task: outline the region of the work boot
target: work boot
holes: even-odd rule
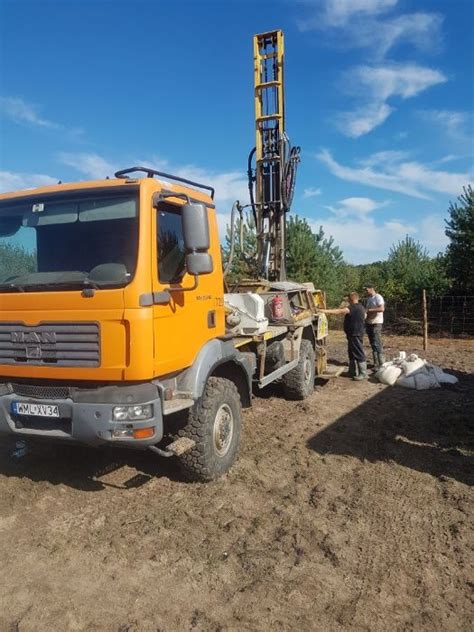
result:
[[[353,378],[354,377],[358,374],[357,365],[356,361],[354,360],[350,360],[349,363],[348,373],[349,377]]]
[[[383,353],[377,353],[377,357],[379,366],[380,368],[385,362],[385,357]]]
[[[356,381],[360,381],[365,379],[368,377],[367,374],[367,363],[365,362],[357,362],[358,370],[358,375],[354,376],[352,379]]]
[[[373,371],[375,372],[380,368],[379,359],[379,355],[377,352],[373,351]]]

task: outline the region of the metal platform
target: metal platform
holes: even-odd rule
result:
[[[318,378],[327,379],[331,379],[339,377],[347,368],[346,366],[332,365],[327,365],[325,373],[315,376]]]

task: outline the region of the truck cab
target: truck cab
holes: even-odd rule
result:
[[[157,172],[146,170],[148,177],[136,179],[135,168],[117,173],[114,179],[51,186],[0,195],[0,433],[30,438],[47,438],[95,445],[110,444],[139,448],[153,447],[167,457],[174,452],[158,447],[167,433],[164,419],[193,406],[203,394],[210,379],[216,372],[230,378],[243,405],[249,405],[251,377],[254,367],[248,356],[237,351],[225,335],[224,293],[220,249],[215,207],[212,197],[196,183],[178,183],[153,177]],[[169,429],[169,436],[179,442],[179,427]]]

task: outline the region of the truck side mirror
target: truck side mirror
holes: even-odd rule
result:
[[[208,216],[207,207],[201,203],[188,203],[183,205],[182,210],[182,218],[184,242],[186,250],[191,251],[207,251],[210,246],[210,242]]]
[[[186,251],[186,264],[188,273],[195,276],[212,273],[213,269],[213,263],[212,258],[208,253],[210,246],[210,237],[209,230],[208,211],[206,205],[202,203],[185,203],[182,208],[182,220],[184,243]]]

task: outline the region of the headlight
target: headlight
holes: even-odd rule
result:
[[[144,405],[120,406],[114,407],[113,412],[113,419],[116,421],[135,421],[149,419],[153,417],[153,404],[146,404]]]

